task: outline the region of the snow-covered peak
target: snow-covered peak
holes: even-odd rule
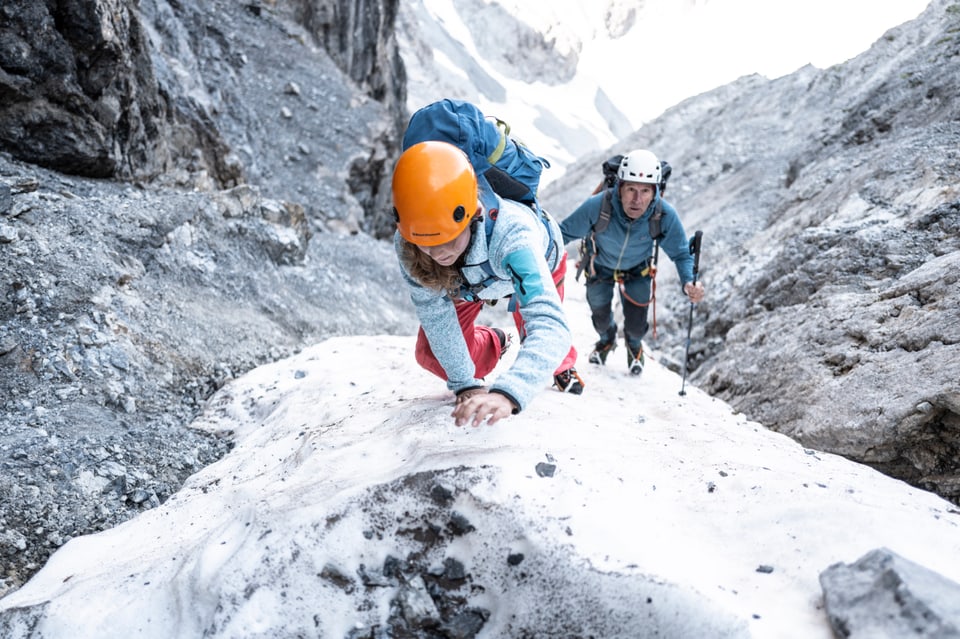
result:
[[[863,0],[772,3],[761,0],[657,0],[641,3],[622,0],[588,3],[574,0],[409,0],[401,3],[398,40],[408,75],[408,107],[411,111],[444,96],[473,101],[486,112],[511,122],[515,135],[553,163],[553,168],[543,174],[544,185],[560,177],[570,162],[609,147],[680,101],[754,73],[774,79],[809,64],[825,68],[858,55],[893,27],[916,17],[928,4],[926,0],[879,4]]]

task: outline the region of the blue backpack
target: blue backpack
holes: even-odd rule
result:
[[[551,234],[548,214],[541,208],[537,195],[541,173],[551,165],[547,160],[536,155],[521,143],[509,137],[510,126],[498,118],[487,118],[473,103],[450,99],[443,99],[423,107],[415,112],[411,118],[401,143],[402,151],[422,141],[444,141],[459,147],[467,156],[477,175],[481,199],[486,191],[491,190],[501,197],[523,203],[531,207],[543,222],[551,239],[546,256],[549,265],[553,251],[559,251],[559,244]],[[479,291],[499,280],[488,261],[478,265],[488,275],[483,281],[471,287],[463,286],[461,292],[464,299],[478,299]],[[495,215],[485,217],[484,224],[488,245],[496,219]],[[511,298],[510,311],[514,304]]]
[[[501,197],[531,205],[539,211],[540,207],[537,195],[542,170],[551,166],[546,159],[538,156],[521,143],[510,137],[510,126],[498,118],[487,118],[473,103],[449,99],[443,99],[423,107],[414,113],[410,120],[402,141],[402,151],[415,144],[428,140],[448,142],[457,146],[466,153],[479,179],[485,182]]]

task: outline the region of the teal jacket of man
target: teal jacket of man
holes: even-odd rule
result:
[[[603,232],[596,235],[596,253],[593,264],[615,271],[628,271],[647,264],[652,256],[654,243],[649,231],[649,223],[658,206],[662,212],[660,223],[662,235],[659,246],[675,264],[681,285],[694,281],[693,270],[693,257],[690,252],[688,238],[675,208],[660,196],[659,190],[642,216],[631,220],[625,213],[616,187],[613,192],[610,223]],[[586,237],[599,218],[604,191],[600,191],[586,200],[560,223],[564,244]]]

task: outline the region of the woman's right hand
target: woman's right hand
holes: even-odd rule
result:
[[[491,426],[501,419],[512,415],[514,410],[514,403],[501,393],[490,393],[483,387],[462,392],[457,398],[457,404],[451,415],[455,420],[456,426],[462,426],[471,421],[474,428],[486,421]]]

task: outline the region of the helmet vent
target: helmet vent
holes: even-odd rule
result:
[[[453,218],[456,223],[460,223],[464,220],[466,213],[465,208],[461,205],[456,207],[453,213]]]

